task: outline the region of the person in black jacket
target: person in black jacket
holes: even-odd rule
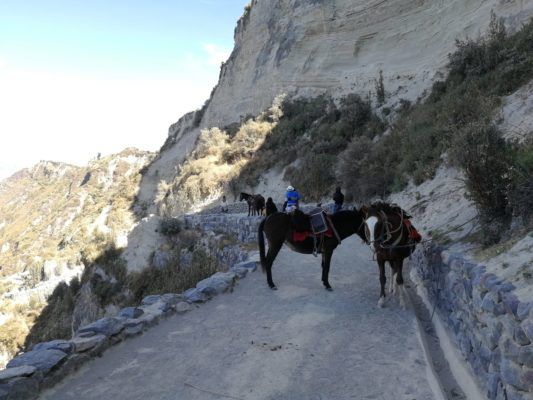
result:
[[[333,195],[334,205],[334,209],[333,213],[336,213],[341,210],[344,202],[344,195],[341,191],[341,187],[337,187],[334,194]]]
[[[270,196],[267,200],[266,205],[266,216],[268,216],[276,212],[278,212],[277,206],[276,206],[271,197]]]

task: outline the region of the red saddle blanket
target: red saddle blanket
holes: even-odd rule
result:
[[[409,237],[414,241],[418,243],[422,240],[422,236],[420,234],[412,224],[410,220],[409,219],[405,219],[404,222],[404,224],[408,230],[409,234]]]
[[[311,231],[301,231],[303,232],[297,231],[293,231],[292,234],[292,241],[295,242],[301,242],[305,240],[309,237],[315,236],[313,235],[315,234]],[[322,233],[328,237],[333,237],[333,232],[330,227],[326,232]]]

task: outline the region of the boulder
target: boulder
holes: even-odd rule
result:
[[[196,288],[208,296],[212,296],[223,293],[233,286],[237,275],[233,272],[217,272],[210,277],[203,280],[197,283]]]
[[[62,351],[67,354],[70,354],[73,350],[73,346],[71,342],[64,340],[54,340],[47,342],[39,343],[33,346],[32,350],[49,350],[49,349]]]
[[[122,319],[114,317],[113,318],[107,317],[98,320],[94,322],[79,329],[78,332],[80,334],[87,332],[92,332],[95,334],[102,334],[109,337],[118,334],[124,328],[124,324]]]
[[[93,348],[101,343],[108,338],[104,335],[95,335],[90,337],[74,337],[71,341],[74,347],[74,351],[78,353],[86,351]]]
[[[236,274],[239,279],[240,279],[244,278],[247,274],[249,270],[247,268],[234,266],[229,270],[232,272]]]
[[[29,376],[33,374],[37,370],[36,367],[29,365],[22,365],[24,366],[10,368],[0,371],[0,383],[2,383],[16,377]]]
[[[196,288],[191,288],[184,292],[185,299],[189,302],[194,303],[199,303],[207,301],[209,297]]]
[[[235,268],[245,268],[250,272],[254,272],[257,268],[257,262],[254,260],[249,260],[242,262],[238,263],[233,266]]]
[[[34,366],[39,371],[46,373],[60,363],[67,355],[67,354],[59,350],[33,350],[18,356],[10,361],[7,365],[7,368],[11,368],[23,366]]]
[[[135,307],[128,307],[121,309],[117,316],[127,318],[134,319],[140,317],[144,312],[142,309]]]
[[[175,307],[176,311],[179,313],[184,313],[191,310],[192,308],[192,306],[187,302],[181,301],[183,302],[179,302]]]
[[[142,305],[151,305],[161,300],[161,296],[159,295],[149,295],[142,299],[141,304]]]

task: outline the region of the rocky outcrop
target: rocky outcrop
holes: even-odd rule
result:
[[[514,293],[515,288],[513,284],[487,272],[485,267],[470,261],[462,254],[448,252],[437,246],[431,246],[425,250],[418,250],[413,254],[414,260],[411,276],[422,287],[432,305],[435,304],[438,313],[451,333],[462,356],[473,372],[488,399],[502,400],[506,399],[529,400],[533,389],[533,303],[520,301]]]
[[[353,92],[361,94],[376,93],[376,84],[382,70],[384,87],[390,105],[401,99],[416,100],[440,76],[448,55],[455,49],[455,40],[478,36],[488,28],[491,10],[502,17],[512,31],[533,15],[533,5],[530,1],[468,0],[435,1],[403,0],[384,1],[380,0],[254,0],[239,22],[235,32],[235,44],[233,52],[220,71],[220,78],[207,107],[201,126],[225,126],[247,115],[255,115],[269,107],[275,97],[281,93],[301,95],[314,95],[328,93],[336,97]]]

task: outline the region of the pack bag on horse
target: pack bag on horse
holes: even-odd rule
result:
[[[333,252],[342,240],[356,233],[366,242],[364,231],[364,218],[359,210],[349,210],[341,211],[333,215],[327,215],[320,208],[319,211],[308,215],[299,210],[295,210],[291,213],[277,212],[266,217],[260,224],[258,230],[258,240],[262,270],[267,273],[267,283],[272,290],[278,289],[272,280],[272,266],[275,259],[285,242],[293,251],[303,254],[321,254],[322,282],[327,290],[332,290],[329,280],[329,272]],[[265,256],[265,235],[268,242],[268,251]]]
[[[265,208],[265,200],[263,196],[259,194],[250,194],[241,192],[239,201],[245,200],[248,205],[248,216],[253,215],[251,216],[258,215],[262,215]]]
[[[365,223],[365,233],[367,240],[375,254],[379,268],[380,280],[380,297],[378,303],[380,307],[384,306],[386,297],[385,288],[386,281],[385,268],[385,263],[389,262],[393,275],[390,284],[390,291],[395,294],[398,289],[401,304],[405,306],[405,292],[403,274],[403,263],[404,259],[410,256],[414,250],[417,243],[421,241],[421,236],[414,227],[410,220],[411,216],[397,205],[382,202],[378,202],[368,206],[363,206],[360,211],[364,215]]]

